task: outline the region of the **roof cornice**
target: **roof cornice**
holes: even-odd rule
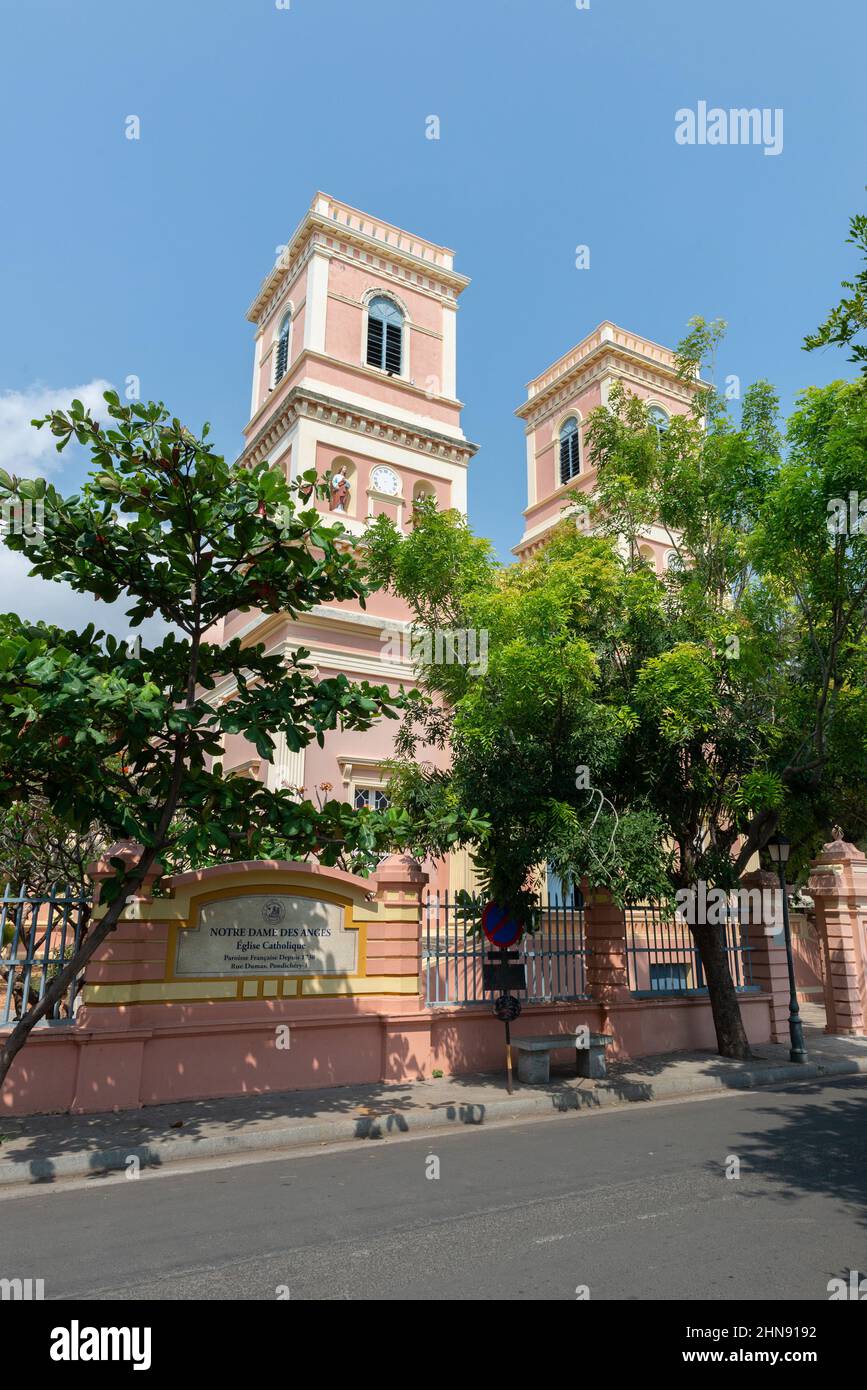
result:
[[[468,277],[458,274],[452,267],[453,252],[361,212],[320,193],[316,195],[311,206],[285,247],[278,261],[263,281],[247,312],[248,321],[258,323],[281,292],[285,282],[293,277],[309,249],[311,238],[339,237],[340,242],[353,246],[442,285],[455,299],[470,282]],[[328,251],[328,247],[323,241],[323,250]]]
[[[685,383],[676,371],[676,355],[672,350],[605,321],[544,372],[527,384],[528,397],[514,413],[523,419],[541,418],[558,403],[565,390],[572,391],[606,372],[598,365],[609,359],[608,365],[632,375],[634,380],[664,388],[668,393],[690,402],[695,390],[707,389],[707,384],[697,379],[694,385]]]
[[[271,450],[299,418],[313,419],[352,430],[358,435],[412,450],[421,454],[448,462],[466,465],[480,447],[467,439],[459,439],[360,407],[347,405],[339,400],[298,385],[288,392],[281,405],[249,442],[240,457],[243,463],[256,463],[267,457]]]
[[[535,425],[593,382],[616,374],[646,388],[662,390],[686,404],[692,403],[695,390],[707,389],[707,383],[697,381],[694,387],[685,384],[673,369],[667,369],[664,365],[606,342],[516,409],[514,413],[531,425]]]

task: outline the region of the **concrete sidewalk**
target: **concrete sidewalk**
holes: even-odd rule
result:
[[[867,1039],[832,1037],[815,1028],[805,1028],[809,1062],[801,1066],[789,1063],[787,1046],[771,1044],[758,1047],[749,1062],[730,1061],[706,1051],[672,1053],[609,1065],[609,1078],[598,1082],[555,1071],[549,1085],[519,1086],[508,1096],[503,1075],[477,1075],[403,1084],[376,1084],[177,1103],[124,1112],[82,1116],[58,1115],[0,1119],[0,1186],[49,1184],[61,1179],[125,1170],[134,1155],[148,1168],[213,1158],[452,1129],[462,1125],[514,1121],[561,1112],[590,1111],[638,1102],[667,1101],[729,1090],[812,1081],[867,1072]]]

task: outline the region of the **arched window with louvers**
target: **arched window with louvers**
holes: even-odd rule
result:
[[[565,484],[580,473],[580,446],[579,423],[578,419],[572,415],[562,424],[559,434],[559,476],[561,485]]]
[[[367,364],[384,370],[391,375],[401,375],[403,370],[404,326],[404,315],[396,304],[384,296],[377,296],[369,302],[368,311],[366,359]]]
[[[288,367],[292,316],[291,308],[284,315],[281,321],[276,343],[275,356],[274,385],[276,386],[285,374]]]

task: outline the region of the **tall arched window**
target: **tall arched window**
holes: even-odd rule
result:
[[[400,375],[402,369],[403,347],[403,328],[404,316],[396,304],[381,295],[370,300],[368,308],[367,348],[366,355],[367,364],[383,369],[390,374]]]
[[[651,406],[648,410],[648,419],[651,426],[656,430],[657,434],[662,434],[668,429],[669,423],[669,417],[665,410],[658,406]]]
[[[276,350],[275,373],[275,385],[281,380],[287,369],[289,357],[289,344],[292,314],[290,309],[283,317],[280,326]]]
[[[560,430],[559,439],[560,483],[565,484],[580,472],[579,426],[576,417],[571,417],[565,421]]]

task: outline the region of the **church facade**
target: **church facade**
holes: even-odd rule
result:
[[[435,496],[439,507],[467,511],[467,471],[478,448],[464,436],[457,386],[458,305],[469,279],[455,270],[453,251],[318,193],[253,300],[247,315],[255,330],[251,407],[242,460],[272,462],[292,477],[311,469],[331,476],[330,498],[317,504],[359,536],[370,519],[384,512],[402,529],[409,528],[416,499]],[[675,412],[688,412],[691,394],[676,375],[672,351],[605,322],[528,385],[526,399],[517,411],[526,435],[527,505],[516,555],[522,560],[539,548],[562,515],[568,492],[593,490],[595,476],[584,456],[584,426],[590,411],[604,402],[618,379],[649,403],[661,429]],[[354,602],[319,607],[298,621],[253,611],[232,614],[210,637],[217,641],[239,637],[272,653],[307,647],[310,662],[323,677],[338,674],[396,688],[415,681],[409,654],[410,613],[401,600],[382,592],[372,595],[364,611]],[[293,753],[279,735],[273,763],[265,763],[239,735],[226,737],[224,769],[281,787],[297,788],[313,801],[333,797],[376,809],[387,804],[387,769],[396,727],[384,720],[366,733],[335,731],[324,744]],[[466,854],[457,854],[449,864],[432,867],[434,887],[454,889],[470,881]],[[641,550],[661,572],[668,562],[666,535],[652,527]],[[227,684],[212,698],[230,700],[235,691]],[[443,754],[429,749],[429,761],[442,766]]]

